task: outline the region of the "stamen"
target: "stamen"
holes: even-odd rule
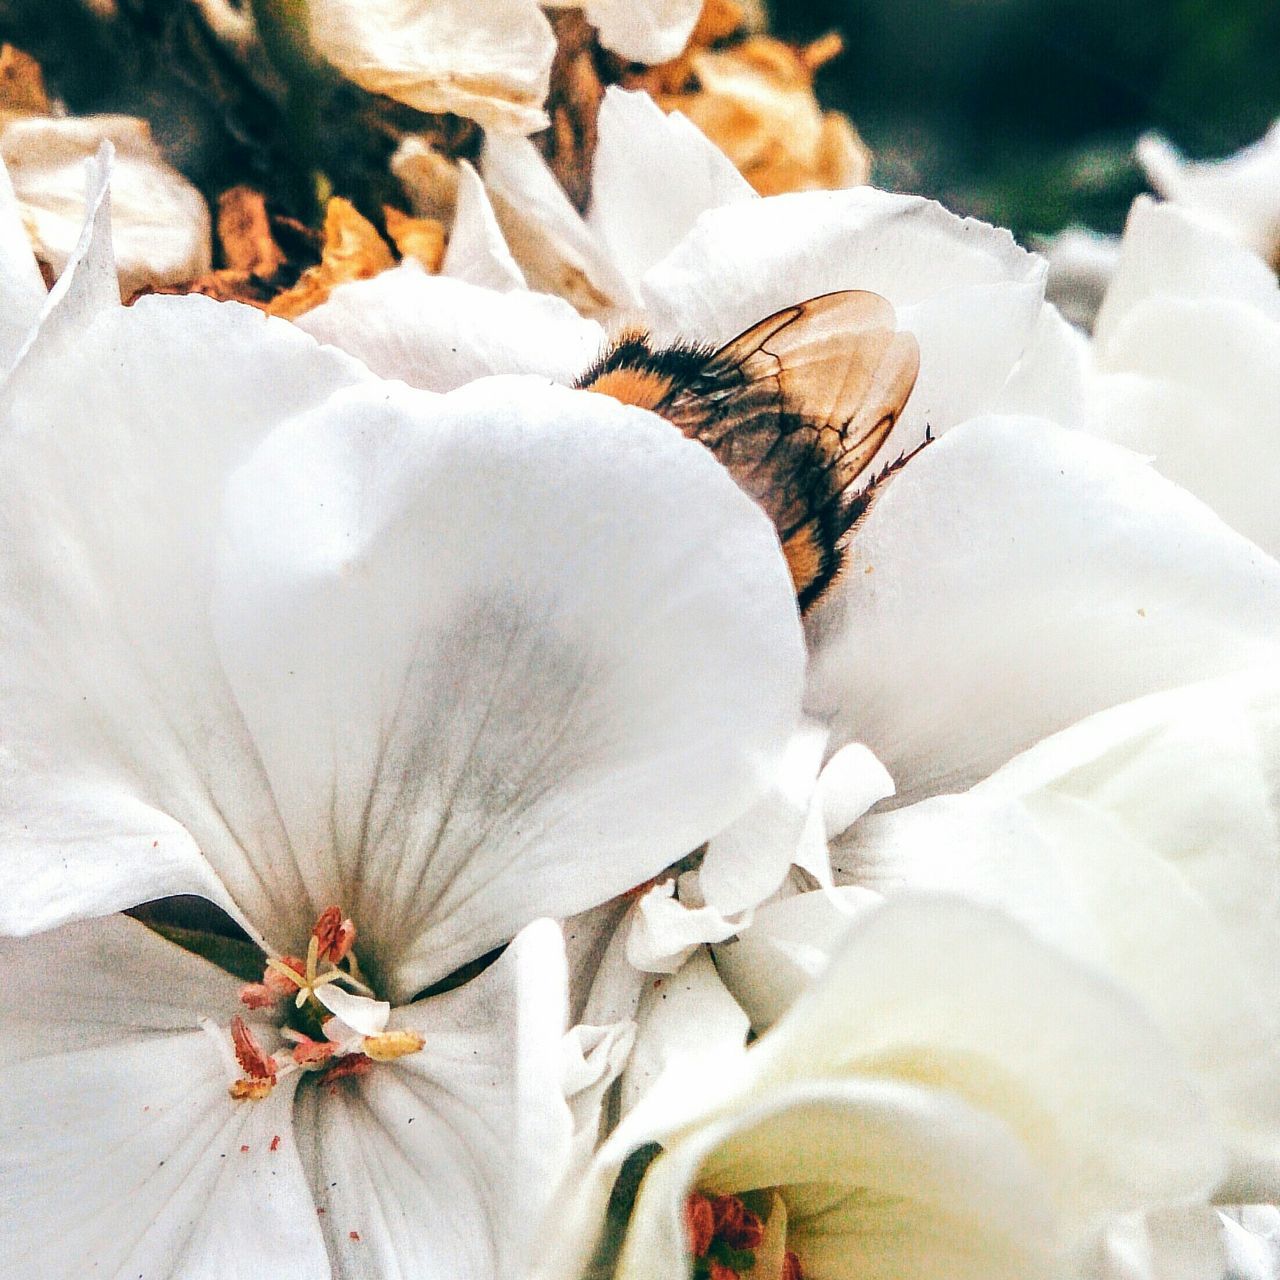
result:
[[[364,1053],[372,1060],[381,1062],[394,1060],[421,1050],[425,1042],[421,1034],[408,1030],[392,1030],[364,1037],[362,1043]]]
[[[265,983],[249,983],[241,988],[239,997],[242,1003],[251,1009],[256,1010],[270,1007],[276,1004],[278,997]]]
[[[685,1225],[690,1251],[696,1259],[704,1257],[707,1253],[715,1233],[714,1213],[710,1199],[702,1193],[694,1192],[688,1196],[685,1206]]]
[[[793,1251],[786,1251],[784,1257],[781,1280],[804,1280],[803,1274],[798,1256]]]
[[[281,959],[270,956],[267,960],[267,968],[264,974],[264,986],[288,984],[282,994],[292,994],[305,984],[304,964],[293,957]]]
[[[247,1076],[254,1079],[264,1079],[275,1083],[276,1071],[274,1060],[259,1046],[242,1017],[237,1015],[232,1019],[230,1030],[237,1061]]]
[[[371,1070],[374,1062],[362,1053],[351,1053],[335,1059],[321,1072],[321,1077],[325,1082],[334,1083],[343,1078],[363,1076]]]
[[[732,1195],[715,1197],[712,1203],[716,1237],[724,1240],[731,1248],[741,1250],[754,1250],[759,1247],[764,1235],[763,1225],[758,1215],[746,1208],[741,1199]]]
[[[329,1061],[335,1054],[337,1046],[330,1042],[317,1041],[304,1037],[292,1050],[293,1061],[300,1067],[317,1067]]]
[[[349,953],[356,937],[356,929],[352,919],[343,917],[339,906],[330,906],[321,915],[314,926],[312,936],[318,943],[319,957],[338,965]]]

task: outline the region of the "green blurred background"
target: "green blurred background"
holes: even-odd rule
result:
[[[1131,158],[1133,142],[1145,129],[1158,129],[1192,157],[1221,156],[1258,138],[1280,111],[1280,0],[896,0],[770,0],[772,26],[779,35],[802,42],[835,28],[846,37],[846,53],[822,72],[817,88],[822,101],[849,113],[877,156],[877,184],[930,194],[958,209],[1010,227],[1023,236],[1081,222],[1102,230],[1120,230],[1129,202],[1145,185]]]

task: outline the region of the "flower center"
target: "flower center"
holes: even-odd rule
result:
[[[329,1083],[367,1073],[376,1062],[389,1062],[422,1049],[424,1039],[414,1031],[385,1029],[390,1006],[378,1000],[362,978],[353,947],[356,935],[355,924],[333,905],[322,913],[311,932],[304,961],[294,956],[268,957],[261,982],[245,984],[239,995],[248,1010],[275,1010],[280,1035],[290,1046],[269,1054],[243,1016],[233,1017],[230,1028],[231,1045],[241,1074],[229,1088],[236,1099],[257,1100],[268,1096],[280,1077],[296,1070],[312,1073]]]
[[[711,1195],[694,1191],[687,1197],[685,1205],[685,1224],[689,1247],[694,1259],[693,1280],[738,1280],[749,1275],[757,1265],[757,1254],[766,1238],[766,1227],[762,1217],[767,1196],[749,1193],[745,1196],[731,1195]],[[783,1254],[781,1280],[804,1280],[799,1258],[790,1250]],[[749,1206],[748,1200],[759,1201],[756,1210]]]

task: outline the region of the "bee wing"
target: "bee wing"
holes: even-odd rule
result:
[[[734,410],[773,408],[774,412],[800,415],[819,432],[819,446],[835,470],[838,490],[846,489],[868,465],[893,428],[915,384],[919,366],[919,347],[912,333],[896,331],[893,306],[877,293],[855,290],[825,294],[784,309],[764,319],[718,350],[705,368],[705,376],[724,385],[739,383],[731,394]]]

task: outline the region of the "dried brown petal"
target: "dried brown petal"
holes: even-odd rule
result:
[[[413,218],[390,206],[386,206],[384,210],[388,234],[402,258],[414,258],[428,271],[434,273],[439,271],[444,257],[446,238],[444,224],[433,218]]]
[[[266,309],[272,314],[292,319],[317,306],[341,283],[368,278],[394,265],[394,259],[390,249],[377,230],[350,202],[340,197],[332,197],[327,207],[324,230],[324,244],[319,265],[305,271],[294,286],[273,298]]]
[[[36,59],[11,45],[5,43],[0,49],[0,117],[11,115],[45,115],[50,113],[50,104],[44,85],[41,68]]]

